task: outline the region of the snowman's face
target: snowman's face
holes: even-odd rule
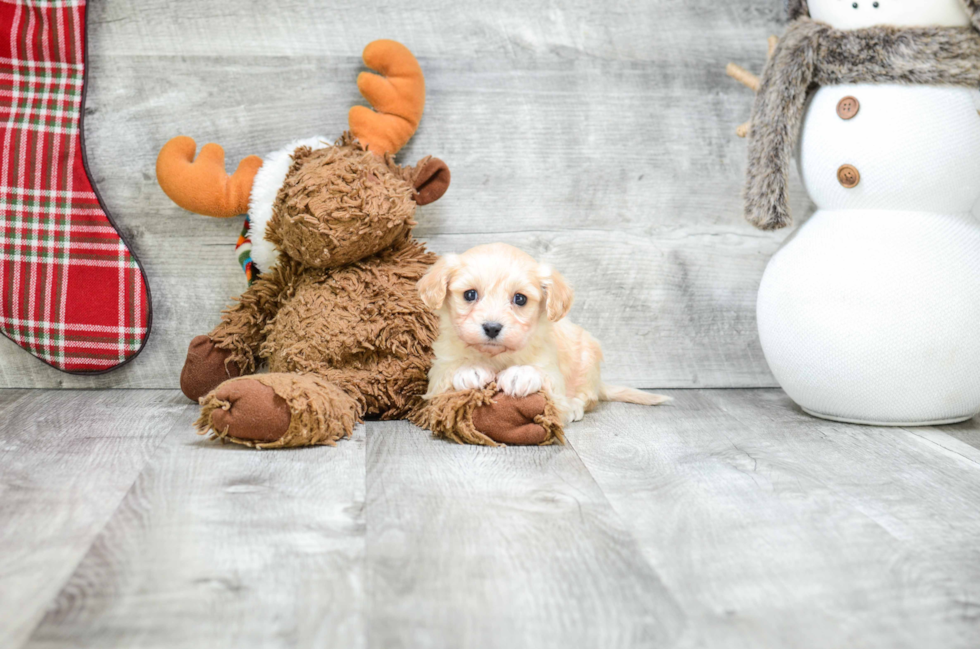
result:
[[[970,26],[970,19],[963,6],[962,0],[808,0],[810,17],[839,29],[857,29],[880,25],[888,25],[904,27],[923,26]]]

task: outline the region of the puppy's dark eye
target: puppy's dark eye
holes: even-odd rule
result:
[[[527,297],[522,294],[518,293],[514,295],[513,300],[514,304],[520,307],[526,305],[527,301]]]
[[[473,302],[477,300],[478,296],[478,291],[471,289],[466,291],[463,295],[464,299],[468,302]]]

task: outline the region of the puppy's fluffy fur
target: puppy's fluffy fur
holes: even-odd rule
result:
[[[600,375],[601,346],[587,331],[565,319],[573,300],[573,292],[560,274],[514,247],[500,243],[479,246],[459,255],[451,254],[440,259],[418,283],[422,301],[440,316],[440,334],[433,346],[435,358],[430,371],[427,399],[447,391],[479,388],[495,381],[499,389],[510,396],[522,397],[544,390],[551,398],[566,422],[579,420],[601,400],[656,405],[669,401],[667,397],[602,383]]]

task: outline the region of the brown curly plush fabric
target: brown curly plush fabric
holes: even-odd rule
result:
[[[411,421],[421,427],[431,430],[435,437],[447,439],[456,443],[492,446],[498,446],[499,436],[497,441],[478,429],[474,422],[474,413],[479,409],[494,405],[494,398],[500,398],[495,385],[491,384],[481,390],[472,390],[446,393],[436,396],[428,401],[410,417]],[[561,418],[554,405],[550,400],[545,400],[545,412],[533,418],[533,423],[543,428],[543,437],[537,445],[565,444],[561,422]]]
[[[384,159],[353,144],[348,135],[339,145],[313,151],[305,146],[293,152],[294,162],[279,193],[267,236],[282,252],[312,268],[338,267],[363,258],[406,238],[415,222],[411,220],[415,212],[414,187],[401,176],[401,170],[388,159]]]
[[[419,185],[437,199],[446,186],[432,188],[433,176],[448,184],[448,170],[443,162],[426,157],[415,167],[403,167],[369,152],[346,134],[335,146],[315,151],[302,147],[295,152],[294,161],[277,196],[265,235],[281,252],[278,263],[254,281],[209,336],[215,347],[228,355],[224,361],[244,376],[224,382],[201,400],[202,410],[197,429],[223,439],[260,448],[328,444],[351,434],[354,424],[366,416],[384,419],[408,418],[450,440],[493,445],[493,440],[477,431],[471,417],[476,407],[497,407],[482,394],[458,393],[425,405],[423,399],[439,319],[422,304],[415,285],[437,258],[411,237]],[[255,381],[271,388],[285,403],[292,418],[282,438],[269,443],[261,426],[283,429],[284,406],[256,385],[236,382]],[[559,420],[549,401],[544,414],[536,416],[546,433],[545,444],[563,441]],[[491,427],[502,427],[501,435],[520,432],[509,423],[520,419],[519,409],[509,404],[506,416],[485,418]],[[194,359],[203,370],[213,369],[218,381],[225,378],[223,367]],[[267,365],[272,374],[253,374],[261,365]],[[249,431],[249,439],[234,435],[236,431]],[[204,384],[212,377],[200,377],[194,384]],[[264,404],[241,401],[249,398]]]

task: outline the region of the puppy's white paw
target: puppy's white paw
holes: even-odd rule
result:
[[[560,399],[556,400],[555,404],[561,416],[563,425],[568,425],[574,422],[580,421],[584,418],[585,412],[585,402],[577,397],[566,401]]]
[[[524,397],[539,392],[542,386],[542,377],[539,371],[531,366],[513,366],[504,370],[497,375],[497,384],[499,389],[506,394],[515,397]]]
[[[456,371],[453,378],[453,386],[455,390],[466,390],[483,388],[494,380],[494,375],[492,371],[480,366],[471,366],[462,368]]]

